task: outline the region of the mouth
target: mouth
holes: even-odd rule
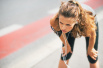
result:
[[[62,30],[62,32],[67,32],[64,30]]]

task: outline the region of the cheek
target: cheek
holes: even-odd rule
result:
[[[67,31],[71,31],[73,28],[73,26],[68,26],[67,29]]]
[[[59,24],[60,30],[62,26],[59,22]]]

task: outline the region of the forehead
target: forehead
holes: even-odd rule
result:
[[[66,24],[72,24],[76,22],[76,18],[68,17],[64,17],[63,15],[59,15],[59,21]]]

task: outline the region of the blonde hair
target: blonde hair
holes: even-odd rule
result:
[[[86,36],[87,38],[87,36],[91,37],[91,34],[90,33],[92,29],[98,30],[97,29],[97,27],[95,23],[95,17],[96,15],[94,17],[92,12],[82,8],[82,7],[77,1],[71,0],[67,2],[63,2],[62,0],[61,5],[59,10],[59,14],[63,15],[65,17],[72,17],[78,19],[79,19],[79,21],[77,25],[76,23],[71,31],[73,37],[78,38],[76,37]]]

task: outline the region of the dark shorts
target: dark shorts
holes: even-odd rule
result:
[[[70,32],[66,33],[67,39],[71,47],[72,53],[73,51],[73,50],[75,38],[71,36],[71,33],[70,33],[68,38],[68,33]],[[98,45],[99,33],[98,22],[96,22],[97,29],[96,34],[96,41],[94,46],[95,50],[99,51],[98,50]],[[89,55],[87,57],[89,62],[91,63],[95,63],[98,59],[98,55],[96,59],[97,60],[93,60]],[[85,37],[86,43],[86,53],[88,48],[89,42],[89,37]],[[70,59],[70,58],[72,55],[73,54],[69,52],[66,56],[63,57],[66,57],[66,60]],[[54,32],[59,36],[59,38],[62,33],[62,31],[57,31],[59,32]],[[62,53],[61,55],[61,59],[63,60]],[[64,45],[65,44],[62,44],[62,48]],[[51,26],[52,30],[54,29],[52,28]]]

